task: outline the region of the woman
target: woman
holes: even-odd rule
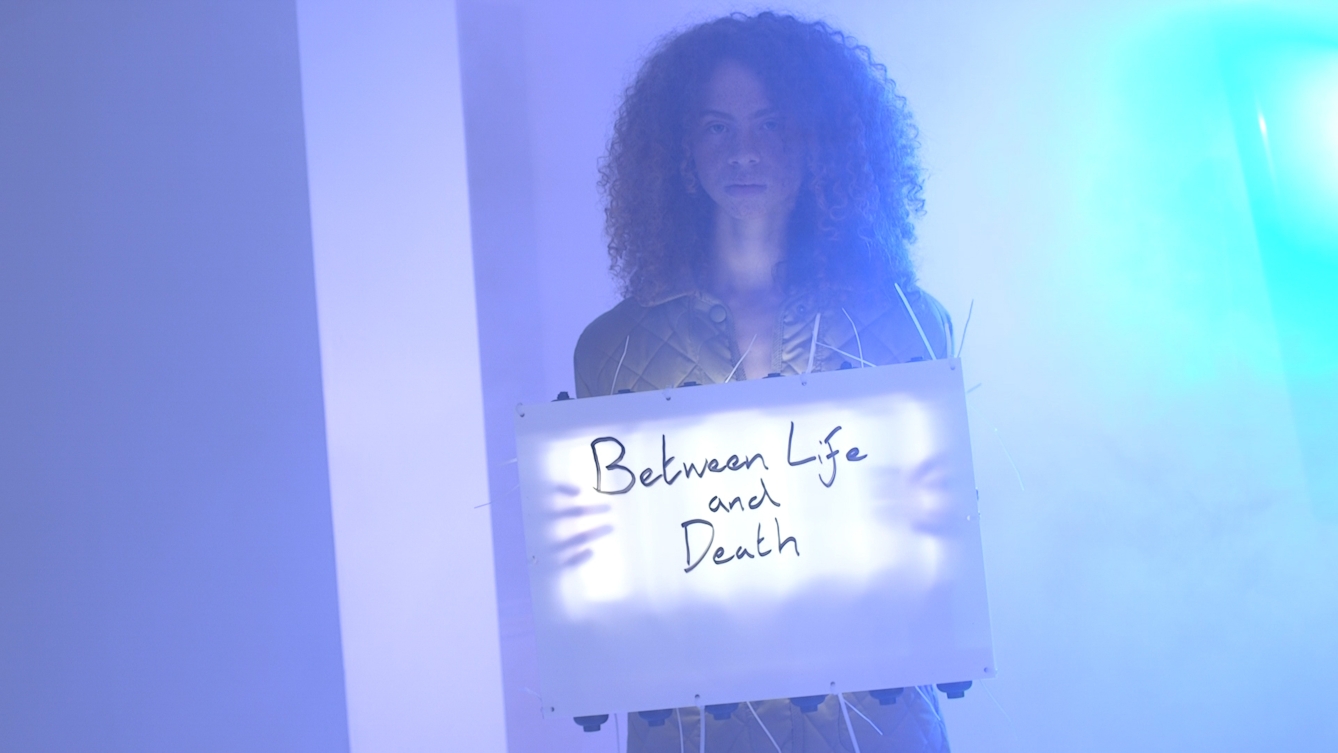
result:
[[[828,25],[769,12],[752,16],[734,15],[695,26],[662,42],[625,93],[602,174],[612,270],[626,299],[585,328],[573,357],[579,397],[921,360],[952,355],[951,321],[941,305],[917,287],[908,249],[914,238],[912,218],[923,210],[915,128],[903,99],[867,49]],[[710,751],[854,751],[836,697],[828,696],[817,708],[785,699],[757,702],[720,720],[708,715],[706,731]],[[946,736],[933,689],[907,688],[894,703],[863,692],[845,695],[861,717],[856,733],[860,751],[947,751]],[[630,714],[628,752],[697,750],[699,710],[686,707],[667,725],[653,715]]]

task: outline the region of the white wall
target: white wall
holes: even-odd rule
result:
[[[340,751],[348,748],[323,421],[320,364],[307,202],[296,26],[292,3],[52,2],[0,3],[0,751],[46,751]]]
[[[302,3],[300,72],[298,18],[292,0],[204,6],[143,0],[131,3],[8,3],[0,10],[0,459],[0,750],[344,750],[388,750],[504,750],[480,389],[453,5],[448,2]]]
[[[354,752],[497,751],[505,749],[479,364],[453,3],[446,1],[360,3],[304,0],[298,3],[314,243],[350,737]]]

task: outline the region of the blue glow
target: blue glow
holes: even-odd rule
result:
[[[1317,509],[1326,516],[1338,515],[1338,463],[1333,462],[1332,448],[1338,441],[1338,317],[1338,243],[1338,24],[1254,19],[1224,27],[1220,33],[1223,69],[1264,272],[1310,494]]]

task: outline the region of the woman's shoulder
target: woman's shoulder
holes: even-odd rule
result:
[[[626,338],[637,326],[647,313],[647,307],[628,297],[590,322],[583,331],[578,340],[575,351],[575,357],[578,370],[583,361],[599,358],[616,357],[615,348],[621,348]]]
[[[947,309],[932,295],[918,286],[908,285],[852,306],[844,313],[857,333],[851,344],[868,349],[870,361],[876,363],[896,363],[922,359],[927,360],[953,356],[954,344],[953,324]]]
[[[578,339],[573,355],[577,396],[581,397],[606,393],[603,383],[611,379],[613,364],[622,362],[628,355],[628,349],[633,340],[642,340],[641,333],[648,327],[654,328],[653,320],[664,317],[664,308],[670,304],[645,305],[632,298],[626,298],[587,325]]]
[[[619,389],[643,390],[670,387],[689,381],[706,384],[723,377],[730,369],[730,346],[721,326],[724,309],[703,296],[688,292],[645,305],[631,298],[623,301],[591,322],[579,338],[573,355],[576,391],[579,397],[610,394]]]

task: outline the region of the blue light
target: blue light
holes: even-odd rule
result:
[[[1332,460],[1332,448],[1338,444],[1338,280],[1338,23],[1280,23],[1255,20],[1222,31],[1221,40],[1223,69],[1263,267],[1312,501],[1326,517],[1338,514],[1338,464]]]

